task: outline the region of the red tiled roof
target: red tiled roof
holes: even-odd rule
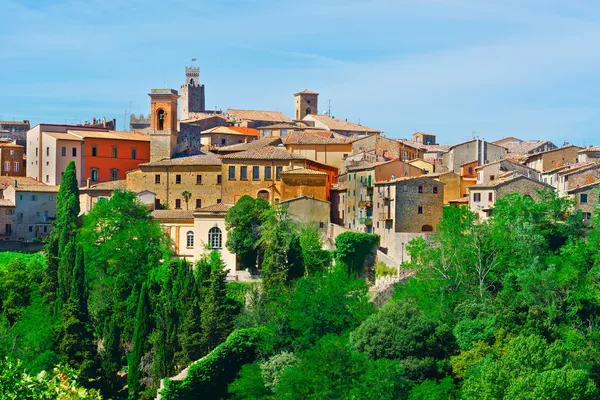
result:
[[[300,155],[291,153],[276,147],[268,146],[259,149],[255,149],[251,150],[224,155],[222,156],[222,160],[240,159],[263,160],[306,160],[306,158]]]

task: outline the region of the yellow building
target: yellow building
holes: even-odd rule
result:
[[[291,131],[285,138],[284,143],[287,150],[292,153],[301,155],[311,160],[336,167],[341,168],[344,160],[348,155],[352,154],[352,144],[349,138],[339,135],[329,131]]]
[[[434,170],[435,168],[433,163],[426,161],[422,159],[416,159],[408,162],[408,164],[416,167],[424,171],[425,174],[431,174],[435,172]]]

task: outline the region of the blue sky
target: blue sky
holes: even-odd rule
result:
[[[299,1],[233,0],[190,1],[120,0],[0,0],[4,23],[0,27],[0,119],[29,119],[33,122],[72,123],[98,117],[116,118],[121,129],[126,111],[148,114],[150,88],[179,88],[184,79],[184,68],[195,57],[201,69],[201,80],[206,86],[207,108],[238,108],[280,110],[292,117],[294,93],[306,88],[320,92],[320,111],[324,111],[330,98],[333,116],[384,130],[389,137],[409,137],[415,130],[434,132],[442,143],[458,142],[475,134],[490,140],[510,135],[530,139],[547,138],[559,145],[566,140],[575,144],[600,144],[600,4],[592,0],[310,0]]]

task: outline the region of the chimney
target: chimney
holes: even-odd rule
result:
[[[16,178],[14,181],[14,187],[17,188],[18,186],[18,181]]]
[[[92,124],[95,125],[97,121],[96,118],[92,118]]]
[[[90,188],[90,178],[87,178],[86,183],[86,187],[89,188]]]

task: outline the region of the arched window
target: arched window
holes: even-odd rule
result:
[[[193,86],[194,84],[194,80],[192,77],[190,80],[190,86]]]
[[[433,231],[433,227],[430,225],[423,225],[422,228],[422,232],[431,232]]]
[[[208,237],[208,243],[211,249],[221,249],[222,247],[222,234],[221,229],[215,226],[209,230]]]
[[[311,109],[312,108],[308,107],[306,109],[306,114],[309,115],[311,114]]]
[[[165,114],[164,110],[160,109],[157,112],[157,129],[160,130],[164,130],[164,126]]]
[[[187,234],[187,247],[189,248],[193,248],[194,246],[194,235],[193,231],[188,231]]]

